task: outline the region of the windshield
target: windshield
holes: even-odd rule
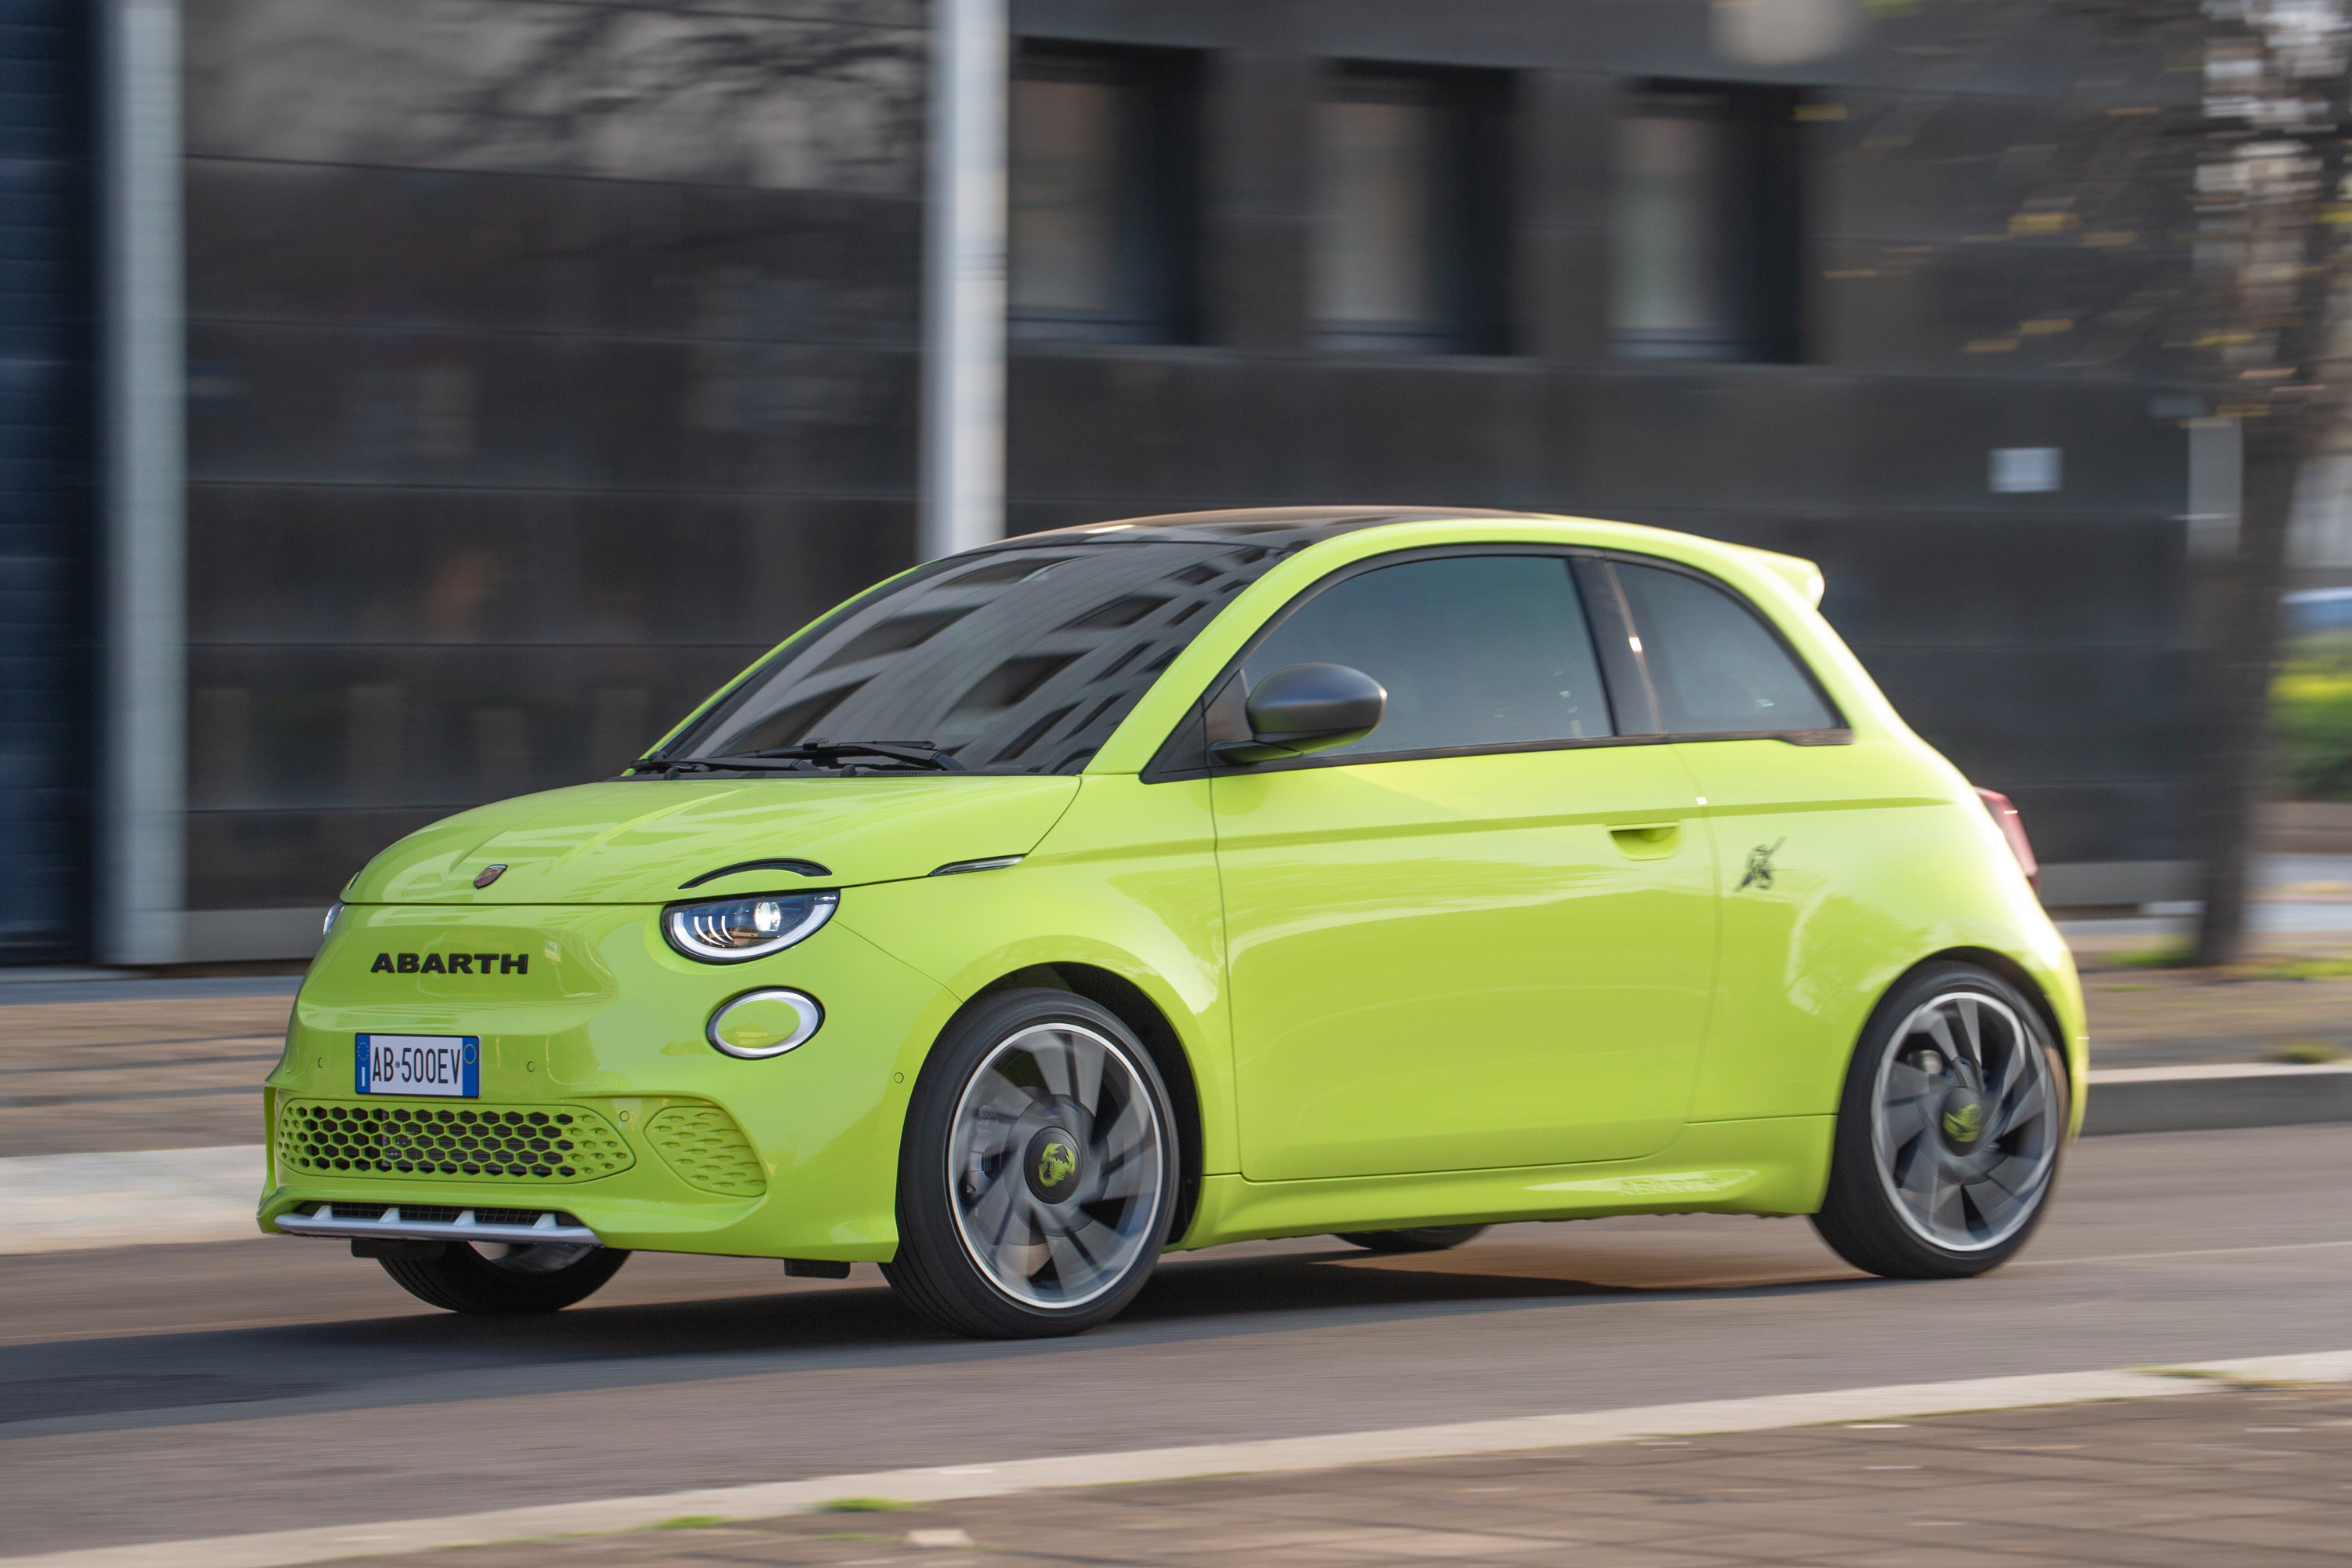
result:
[[[1274,563],[1280,550],[1237,541],[1077,541],[1044,537],[1036,542],[948,558],[871,592],[782,648],[659,756],[669,763],[800,748],[796,767],[890,763],[890,759],[835,752],[843,742],[927,742],[964,771],[996,773],[1076,773],[1167,667],[1234,595]]]

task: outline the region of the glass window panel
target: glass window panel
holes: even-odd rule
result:
[[[1328,662],[1352,666],[1379,679],[1390,694],[1382,724],[1363,740],[1317,754],[1329,757],[1605,737],[1613,732],[1591,638],[1563,558],[1516,554],[1427,560],[1384,567],[1343,580],[1308,600],[1249,656],[1244,679],[1251,684],[1290,664]]]
[[[1234,592],[1268,569],[1279,556],[1255,546],[1168,542],[1071,545],[1066,542],[992,552],[980,563],[958,559],[885,585],[782,650],[665,755],[701,757],[794,745],[816,736],[836,741],[931,741],[975,773],[1076,773]]]
[[[1633,612],[1665,733],[1681,734],[1801,731],[1835,728],[1841,722],[1797,660],[1750,608],[1729,593],[1679,572],[1619,563],[1614,567]]]
[[[1016,79],[1012,85],[1010,181],[1011,303],[1014,309],[1106,311],[1120,308],[1118,174],[1122,88],[1102,81]]]
[[[1415,324],[1433,321],[1432,264],[1434,243],[1435,112],[1426,103],[1328,101],[1318,107],[1318,206],[1313,279],[1313,314],[1320,321]]]
[[[1737,344],[1738,324],[1729,294],[1723,228],[1726,127],[1720,118],[1696,109],[1686,112],[1633,115],[1618,127],[1612,322],[1622,352],[1653,357],[1724,357]]]

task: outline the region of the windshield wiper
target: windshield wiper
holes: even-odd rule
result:
[[[681,771],[770,772],[864,771],[853,758],[875,758],[884,766],[950,772],[968,771],[954,757],[929,742],[836,742],[815,740],[802,744],[701,758],[646,758],[631,764],[636,777],[676,777]]]

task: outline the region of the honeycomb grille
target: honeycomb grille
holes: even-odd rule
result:
[[[746,1135],[726,1111],[715,1106],[675,1106],[661,1111],[646,1123],[645,1135],[663,1159],[685,1183],[700,1190],[732,1196],[758,1196],[765,1192],[765,1173]]]
[[[635,1159],[615,1130],[598,1114],[579,1108],[436,1107],[289,1100],[278,1110],[276,1150],[282,1169],[322,1174],[358,1173],[401,1175],[489,1177],[534,1183],[586,1181],[625,1171]]]

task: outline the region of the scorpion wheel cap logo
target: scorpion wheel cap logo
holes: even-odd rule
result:
[[[1077,1155],[1075,1140],[1062,1128],[1047,1128],[1033,1138],[1027,1151],[1027,1180],[1036,1198],[1049,1204],[1057,1204],[1070,1197],[1077,1186]]]
[[[496,882],[509,867],[504,863],[488,865],[473,879],[473,885],[477,889],[485,889]]]

